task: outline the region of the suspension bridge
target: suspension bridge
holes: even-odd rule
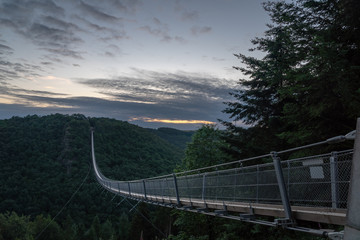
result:
[[[360,195],[356,189],[360,189],[359,174],[360,145],[359,131],[354,131],[344,136],[339,136],[317,143],[255,157],[198,169],[150,178],[130,181],[119,181],[110,179],[103,175],[96,162],[93,129],[91,133],[92,161],[96,178],[102,187],[114,194],[119,195],[125,198],[165,207],[248,222],[299,231],[327,237],[331,239],[343,239],[344,231],[338,232],[327,229],[316,229],[303,227],[298,223],[305,221],[345,226],[345,235],[345,239],[360,239],[359,223],[360,213],[359,199]],[[355,139],[359,139],[355,142],[354,149],[295,159],[280,159],[283,154],[324,144],[335,143]],[[260,161],[268,163],[245,166],[247,162]],[[356,129],[360,129],[360,118]]]

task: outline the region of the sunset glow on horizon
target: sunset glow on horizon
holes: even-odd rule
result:
[[[135,118],[129,119],[130,123],[132,121],[138,121],[140,120],[146,122],[152,122],[163,123],[180,124],[216,124],[216,122],[209,121],[203,120],[191,120],[167,119],[155,119],[144,117],[140,117],[142,118]]]

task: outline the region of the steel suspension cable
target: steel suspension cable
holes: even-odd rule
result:
[[[64,210],[74,197],[76,194],[81,188],[83,186],[91,171],[91,165],[89,162],[89,169],[86,175],[79,186],[78,187],[65,204],[60,210],[51,220],[45,227],[36,237],[35,239],[38,239],[50,225],[56,218],[57,216],[61,214],[63,210]]]

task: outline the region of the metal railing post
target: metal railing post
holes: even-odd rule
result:
[[[179,206],[181,205],[180,200],[179,193],[178,189],[177,180],[175,173],[173,173],[174,182],[174,186],[176,195],[177,205]]]
[[[206,173],[203,174],[202,189],[202,200],[204,201],[205,200],[206,190]]]
[[[288,171],[287,180],[287,189],[288,197],[290,197],[290,171],[291,165],[289,161],[287,161],[287,168],[288,166],[287,173]]]
[[[143,182],[144,196],[145,200],[147,200],[147,196],[146,189],[145,180],[141,181]]]
[[[348,240],[357,239],[360,235],[360,190],[359,192],[360,186],[360,118],[358,118],[357,121],[356,133],[355,135],[354,150],[352,162],[350,182],[348,198],[347,205],[347,220],[344,231],[344,240]]]
[[[165,201],[165,197],[164,192],[165,194],[166,188],[165,189],[166,185],[167,187],[166,182],[167,181],[165,177],[164,179],[162,179],[160,184],[162,199],[163,204]]]
[[[171,201],[171,197],[169,183],[168,179],[166,176],[166,181],[167,187],[168,199],[170,203]]]
[[[233,193],[233,201],[235,202],[236,191],[237,179],[237,168],[235,168],[235,172],[234,176],[235,180],[234,178]]]
[[[164,179],[160,180],[159,181],[160,188],[161,190],[162,202],[164,202],[164,188],[162,183],[164,182]]]
[[[332,152],[332,154],[330,158],[330,170],[331,188],[331,194],[332,208],[338,208],[338,186],[337,182],[338,178],[337,173],[338,173],[337,168],[338,168],[337,163],[337,152]]]
[[[160,193],[159,193],[161,190],[161,196],[162,194],[161,188],[162,189],[161,185],[161,181],[160,179],[156,181],[154,180],[148,182],[149,188],[153,190],[152,191],[151,194],[156,196],[155,197],[156,201],[158,201],[159,197],[158,197]],[[162,197],[161,198],[162,200]]]
[[[219,177],[218,168],[216,168],[216,180],[215,195],[215,200],[218,200],[218,196],[219,182]]]
[[[131,195],[130,183],[128,181],[128,193],[130,197]]]
[[[285,215],[287,220],[291,220],[293,219],[292,216],[291,208],[288,196],[286,189],[283,173],[281,165],[281,161],[276,152],[271,152],[271,156],[272,156],[278,184],[281,198],[284,209]]]
[[[192,204],[192,191],[190,189],[187,176],[186,174],[185,176],[187,188],[187,191],[186,192],[188,195],[191,206]]]

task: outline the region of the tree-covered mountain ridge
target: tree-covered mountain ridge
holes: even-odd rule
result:
[[[107,177],[119,180],[130,180],[171,173],[180,162],[184,155],[184,149],[178,146],[185,146],[187,141],[191,141],[191,134],[173,129],[150,130],[122,121],[106,118],[89,118],[80,114],[68,115],[55,114],[46,116],[38,116],[14,117],[0,121],[0,164],[2,171],[0,171],[0,213],[5,220],[6,212],[15,212],[19,215],[26,215],[32,219],[42,214],[56,215],[82,181],[86,179],[84,184],[71,202],[57,218],[57,222],[62,223],[68,216],[76,222],[80,232],[84,233],[97,215],[102,223],[111,216],[118,216],[127,211],[128,206],[121,206],[117,208],[112,208],[107,201],[108,195],[101,196],[101,190],[92,173],[85,179],[89,171],[91,154],[90,141],[90,128],[94,128],[96,158],[100,169]],[[8,235],[3,235],[4,239],[15,239]],[[4,226],[0,218],[0,228]],[[6,222],[10,219],[8,214]]]

